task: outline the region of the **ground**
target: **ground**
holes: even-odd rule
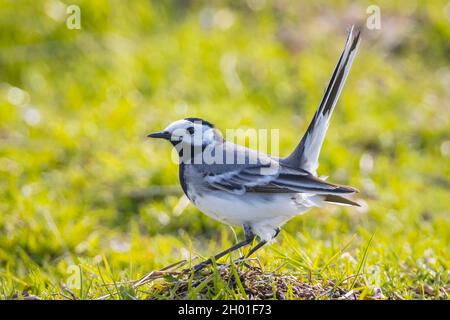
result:
[[[188,116],[206,118],[223,131],[229,128],[280,129],[280,155],[288,155],[307,128],[342,49],[349,26],[357,20],[365,24],[371,2],[327,2],[253,1],[177,2],[69,1],[81,9],[81,29],[67,29],[65,1],[0,1],[0,202],[0,298],[53,299],[265,298],[288,299],[448,299],[450,252],[450,145],[449,104],[450,8],[446,0],[398,4],[380,0],[381,29],[364,31],[362,45],[333,116],[320,159],[319,175],[329,176],[328,181],[354,186],[361,191],[354,199],[363,205],[359,208],[329,206],[309,211],[287,223],[274,243],[259,251],[247,266],[214,267],[197,276],[180,275],[177,266],[158,274],[158,280],[136,284],[136,280],[174,263],[197,257],[208,257],[242,239],[242,230],[215,222],[181,200],[177,168],[167,143],[146,140],[146,134],[161,129],[171,122]],[[218,262],[227,265],[239,253]]]

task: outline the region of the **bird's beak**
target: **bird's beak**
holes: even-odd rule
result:
[[[171,137],[171,135],[170,133],[165,131],[161,131],[161,132],[152,133],[147,135],[147,137],[152,138],[167,139],[168,141]]]

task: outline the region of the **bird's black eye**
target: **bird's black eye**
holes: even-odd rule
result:
[[[187,132],[192,135],[193,134],[195,130],[194,131],[194,127],[189,127],[185,130],[189,131]]]

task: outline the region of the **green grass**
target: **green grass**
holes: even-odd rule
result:
[[[176,119],[195,115],[209,120],[221,128],[280,128],[280,153],[288,154],[303,134],[317,106],[344,43],[347,28],[356,18],[364,20],[370,0],[351,4],[345,1],[292,4],[286,1],[267,1],[263,8],[255,12],[244,2],[218,1],[208,5],[196,0],[185,6],[171,0],[164,5],[142,1],[69,1],[80,5],[82,30],[68,30],[58,1],[0,1],[0,234],[0,298],[96,299],[112,293],[112,299],[177,298],[177,285],[189,284],[183,292],[188,298],[212,298],[235,299],[248,297],[245,266],[237,266],[234,275],[242,275],[242,284],[230,285],[218,268],[213,269],[210,283],[206,278],[182,281],[175,275],[136,288],[129,282],[178,261],[198,256],[207,257],[233,244],[243,233],[211,220],[190,205],[181,213],[176,209],[181,189],[154,189],[158,186],[177,186],[177,166],[170,161],[170,145],[144,139],[146,134],[160,129]],[[333,182],[351,185],[361,190],[357,200],[365,204],[359,209],[329,206],[311,211],[288,222],[274,243],[256,254],[264,273],[295,278],[297,286],[303,284],[345,292],[354,291],[360,299],[373,297],[397,299],[448,299],[450,255],[450,208],[449,29],[447,1],[419,2],[414,6],[381,1],[382,28],[378,31],[365,30],[362,45],[336,109],[321,153],[319,172]],[[291,284],[287,284],[285,298],[295,298]],[[332,298],[325,294],[315,298]]]

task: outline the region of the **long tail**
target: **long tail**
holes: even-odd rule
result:
[[[318,167],[318,159],[321,148],[330,120],[331,116],[357,52],[360,41],[360,35],[361,31],[352,26],[347,39],[344,50],[335,69],[318,109],[315,114],[313,119],[299,144],[290,156],[281,160],[285,164],[289,166],[306,170],[315,175]]]

